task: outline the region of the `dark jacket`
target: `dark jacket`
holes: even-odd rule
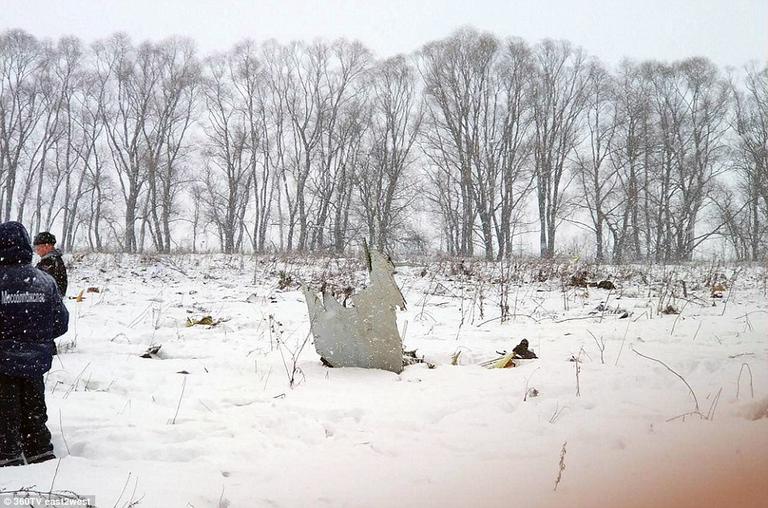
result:
[[[61,298],[55,281],[51,276],[31,266],[32,249],[27,231],[19,222],[0,223],[0,375],[28,378],[37,377],[50,370],[54,348],[53,339],[64,334],[68,328],[69,314]]]
[[[67,271],[62,258],[62,254],[57,248],[41,258],[40,262],[37,264],[37,268],[47,273],[53,277],[57,285],[60,294],[63,298],[66,294],[68,284]]]

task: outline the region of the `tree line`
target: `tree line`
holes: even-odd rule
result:
[[[288,43],[243,41],[227,52],[200,56],[191,40],[179,38],[135,44],[122,33],[86,46],[79,39],[40,40],[18,29],[0,33],[0,219],[24,221],[33,230],[55,230],[64,249],[172,252],[182,247],[197,250],[203,238],[214,237],[223,252],[322,251],[342,253],[362,238],[381,249],[440,250],[451,255],[500,259],[513,254],[513,240],[533,230],[539,233],[541,257],[554,257],[558,251],[557,232],[567,222],[591,232],[598,261],[687,261],[704,241],[717,237],[728,243],[736,259],[764,259],[768,245],[768,67],[750,64],[735,77],[701,56],[673,63],[625,61],[612,69],[566,41],[545,40],[535,44],[464,28],[409,55],[377,60],[362,44],[344,40]]]

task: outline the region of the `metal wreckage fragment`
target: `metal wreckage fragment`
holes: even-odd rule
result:
[[[332,367],[353,367],[381,369],[399,373],[403,371],[403,344],[397,327],[396,308],[406,310],[406,303],[393,277],[395,269],[390,257],[372,249],[366,252],[370,282],[368,287],[351,296],[352,307],[344,307],[329,292],[324,291],[321,298],[306,285],[302,285],[308,308],[311,328],[317,353]]]

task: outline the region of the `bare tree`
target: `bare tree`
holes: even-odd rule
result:
[[[51,178],[50,166],[59,161],[58,150],[51,149],[63,135],[66,129],[62,126],[62,100],[72,92],[67,79],[59,79],[58,53],[52,43],[46,42],[37,45],[38,57],[41,62],[33,86],[38,90],[39,118],[31,134],[20,147],[23,155],[19,160],[19,168],[22,176],[18,193],[15,199],[17,203],[17,220],[24,222],[26,207],[36,188],[37,194],[32,216],[32,229],[37,230],[42,227],[49,228],[53,211],[53,199],[49,199],[48,214],[43,227],[42,203],[43,193],[58,192],[62,172],[58,171],[58,179]],[[55,164],[56,168],[60,170],[60,164]]]
[[[141,197],[148,179],[148,159],[149,155],[144,133],[152,113],[152,100],[159,78],[151,65],[151,47],[146,43],[138,50],[133,47],[129,39],[124,34],[117,34],[107,41],[98,43],[94,46],[97,70],[103,89],[100,94],[102,119],[105,125],[105,132],[112,161],[116,170],[121,191],[125,206],[122,248],[129,252],[138,252],[139,244],[136,234],[136,223],[144,214],[140,213]]]
[[[205,150],[206,170],[204,181],[206,192],[199,198],[205,203],[209,220],[216,225],[222,250],[226,253],[233,253],[238,249],[242,238],[242,229],[253,180],[252,162],[253,158],[247,118],[243,113],[242,105],[232,81],[232,69],[231,62],[227,56],[219,56],[207,60],[207,73],[204,91],[209,123],[206,130],[207,141]]]
[[[733,193],[717,202],[730,205],[722,208],[727,214],[730,236],[734,241],[739,258],[757,260],[764,256],[768,245],[768,162],[768,66],[761,69],[751,66],[746,69],[745,90],[741,91],[733,84],[735,103],[735,116],[734,129],[738,137],[734,151],[736,169],[740,178],[740,192],[744,200],[746,217],[740,219],[733,206]],[[743,247],[739,254],[738,243]]]
[[[103,90],[99,77],[95,72],[91,71],[85,74],[80,82],[82,89],[78,96],[78,115],[74,118],[82,138],[81,151],[79,155],[84,165],[88,182],[89,207],[87,213],[87,237],[90,248],[99,252],[105,249],[105,237],[102,226],[107,218],[113,223],[115,219],[109,216],[110,203],[114,201],[112,193],[112,184],[107,164],[109,158],[108,149],[105,145],[104,135],[105,127],[101,110],[102,99],[100,95]]]
[[[647,167],[645,163],[649,161],[649,148],[651,144],[650,95],[648,82],[643,77],[637,65],[625,60],[620,66],[618,73],[614,80],[614,112],[615,130],[608,152],[611,165],[619,182],[619,188],[615,189],[615,200],[608,200],[610,211],[603,215],[613,240],[613,258],[616,263],[626,259],[638,260],[642,258],[642,235],[648,200],[647,189]]]
[[[40,44],[30,35],[20,30],[11,30],[0,35],[0,212],[2,220],[11,220],[18,174],[29,149],[28,144],[45,112],[38,73],[44,67],[45,59],[41,57]]]
[[[294,43],[282,50],[283,63],[280,74],[275,81],[283,97],[291,128],[286,133],[288,138],[286,142],[290,149],[285,158],[286,162],[282,169],[283,190],[288,208],[288,225],[286,247],[289,251],[296,249],[303,252],[307,247],[309,224],[309,208],[312,204],[307,202],[307,183],[311,173],[313,163],[317,158],[323,130],[323,123],[326,105],[323,101],[323,71],[327,56],[321,47],[314,50],[303,44]],[[298,228],[298,239],[294,238]]]
[[[360,213],[366,225],[368,242],[382,252],[393,248],[398,240],[397,234],[404,231],[409,210],[416,197],[413,170],[414,157],[413,148],[421,125],[423,110],[416,86],[416,72],[403,57],[394,57],[379,64],[373,71],[370,84],[371,94],[370,129],[366,135],[365,150],[367,154],[361,162],[355,181],[360,197]]]
[[[532,145],[530,141],[531,114],[528,78],[534,69],[530,49],[520,40],[499,41],[490,35],[463,29],[448,39],[427,45],[421,52],[421,71],[424,81],[428,112],[423,133],[423,149],[432,169],[428,176],[432,183],[431,199],[440,209],[448,240],[449,251],[464,255],[473,254],[476,220],[486,259],[500,258],[511,251],[515,219],[531,185],[531,173],[526,170]]]
[[[540,256],[551,258],[555,253],[555,236],[564,202],[564,194],[570,182],[566,169],[566,163],[578,140],[582,114],[586,100],[587,68],[583,51],[572,47],[569,42],[546,40],[537,46],[535,51],[536,71],[532,76],[531,84],[533,97],[535,140],[533,148],[540,229]]]
[[[500,138],[498,117],[502,105],[498,95],[499,80],[493,79],[499,43],[494,36],[465,29],[444,40],[430,43],[421,50],[421,70],[427,100],[429,125],[424,134],[425,152],[434,168],[433,179],[443,180],[440,186],[456,185],[459,191],[456,201],[461,210],[460,217],[457,255],[472,255],[474,251],[474,234],[475,218],[479,219],[486,259],[494,258],[493,216],[495,211],[500,169],[495,156],[488,160],[487,155],[493,153]],[[447,200],[452,198],[448,188],[438,193],[439,200]],[[444,211],[451,213],[451,206],[441,202]]]
[[[354,167],[363,131],[361,116],[365,109],[366,98],[363,83],[369,64],[370,53],[361,44],[338,40],[328,46],[324,44],[314,44],[310,49],[310,54],[322,76],[319,88],[321,109],[320,134],[317,149],[317,171],[310,173],[310,189],[317,202],[311,234],[310,248],[315,249],[327,247],[326,230],[332,231],[334,251],[341,252],[345,247],[353,185]]]
[[[690,127],[691,151],[689,159],[678,167],[679,183],[682,205],[680,209],[683,218],[677,228],[677,254],[680,259],[691,260],[695,247],[719,230],[719,226],[697,231],[697,225],[702,226],[698,216],[711,197],[711,190],[715,182],[715,178],[726,170],[727,145],[725,136],[729,126],[730,89],[714,64],[708,60],[701,58],[694,58],[680,62],[680,71],[684,77],[686,88],[684,93],[687,117]]]
[[[498,259],[512,254],[514,233],[519,217],[523,212],[529,192],[532,188],[535,173],[529,169],[532,146],[532,112],[528,82],[528,78],[533,69],[533,64],[531,50],[524,41],[512,39],[505,42],[497,70],[502,102],[499,117],[500,125],[495,129],[498,133],[498,142],[490,144],[494,148],[486,151],[487,164],[498,165],[501,175],[499,204],[494,211],[494,222],[498,243]]]
[[[585,90],[586,101],[585,110],[585,127],[588,134],[584,149],[575,151],[577,163],[576,170],[581,190],[585,199],[582,206],[587,209],[591,220],[591,228],[595,234],[596,260],[601,263],[604,259],[604,234],[606,227],[607,218],[613,211],[613,193],[618,184],[615,167],[611,165],[609,158],[614,147],[613,140],[616,130],[616,121],[613,78],[599,61],[592,61],[588,66]]]
[[[282,104],[279,96],[275,96],[269,86],[269,78],[258,53],[258,49],[253,42],[247,41],[235,47],[230,57],[231,75],[234,89],[240,102],[250,149],[249,168],[252,174],[251,178],[253,194],[254,210],[253,224],[250,235],[252,249],[256,252],[264,251],[272,204],[276,188],[274,173],[280,147],[280,129],[272,125],[279,122],[282,127]],[[243,230],[248,231],[244,224]]]
[[[157,80],[154,89],[150,91],[150,116],[142,125],[142,134],[146,148],[149,224],[156,251],[168,253],[171,249],[171,222],[175,217],[177,197],[188,178],[184,175],[186,157],[189,151],[189,133],[193,120],[200,77],[200,68],[195,55],[194,45],[190,40],[170,39],[157,44],[142,47],[143,63],[146,67],[145,73]]]
[[[63,180],[63,186],[55,185],[45,198],[49,203],[49,211],[46,221],[46,229],[51,229],[53,218],[50,213],[60,187],[62,191],[60,205],[57,211],[61,213],[62,232],[61,236],[63,248],[68,249],[73,247],[78,228],[85,214],[81,210],[82,199],[90,192],[88,173],[88,164],[93,144],[90,138],[90,133],[83,129],[83,124],[79,121],[83,113],[81,109],[84,95],[88,93],[84,81],[87,77],[83,61],[85,57],[82,46],[77,39],[65,38],[58,43],[56,62],[51,67],[55,70],[59,91],[55,94],[58,100],[57,113],[61,134],[56,140],[53,147],[57,180]],[[38,188],[38,204],[42,203],[41,188]]]
[[[695,248],[719,230],[720,225],[697,233],[696,228],[703,208],[710,199],[716,177],[725,170],[724,159],[726,149],[725,136],[728,126],[729,88],[712,63],[702,58],[692,58],[673,65],[653,65],[648,68],[654,85],[654,100],[659,143],[657,163],[651,169],[657,188],[647,191],[655,205],[655,213],[650,216],[655,224],[654,247],[657,260],[690,260]]]

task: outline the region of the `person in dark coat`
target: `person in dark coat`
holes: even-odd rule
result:
[[[23,225],[17,222],[0,223],[0,467],[42,462],[55,458],[50,433],[46,425],[47,415],[43,374],[51,368],[54,346],[53,339],[64,334],[68,328],[69,314],[62,300],[56,283],[52,277],[31,265],[33,254],[29,236]]]
[[[56,282],[61,296],[65,297],[68,284],[67,272],[66,267],[63,261],[61,251],[55,248],[56,240],[55,236],[49,232],[41,232],[36,235],[33,243],[35,251],[41,259],[36,268],[44,271],[52,276]]]

